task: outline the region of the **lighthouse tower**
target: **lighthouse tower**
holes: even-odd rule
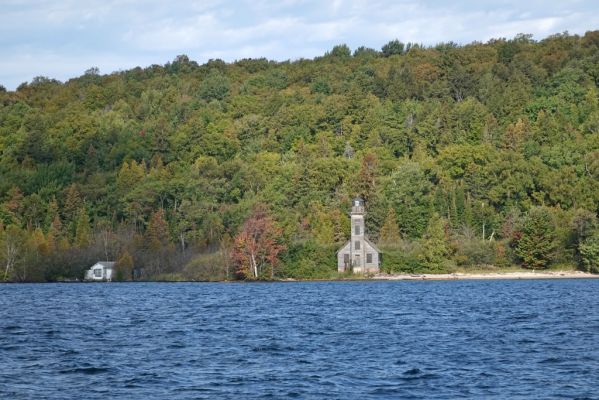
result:
[[[352,256],[351,259],[354,273],[364,273],[365,251],[365,245],[364,241],[365,235],[365,216],[364,203],[362,199],[358,197],[353,200],[351,212],[351,230],[350,251]]]
[[[379,266],[380,252],[372,242],[368,241],[365,230],[365,209],[363,199],[356,197],[352,202],[350,217],[351,219],[351,233],[350,240],[341,248],[337,254],[338,262],[338,272],[352,271],[358,274],[379,272]]]

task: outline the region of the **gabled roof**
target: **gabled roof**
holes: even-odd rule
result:
[[[381,253],[381,252],[376,245],[375,245],[366,237],[363,239],[379,253]]]
[[[102,261],[98,261],[94,266],[98,265],[98,264],[104,267],[105,268],[113,268],[116,263],[114,262]]]
[[[351,241],[346,241],[344,245],[341,247],[339,249],[336,253],[337,254],[343,250],[350,242]]]
[[[382,253],[378,247],[371,242],[367,237],[364,237],[365,242],[367,242],[374,250],[380,254],[381,253]],[[343,246],[339,248],[339,250],[335,253],[337,254],[347,246],[350,242],[351,241],[347,241]]]

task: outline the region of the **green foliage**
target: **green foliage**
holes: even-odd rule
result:
[[[401,233],[412,238],[419,237],[425,230],[432,211],[431,193],[433,186],[426,177],[422,168],[418,163],[412,162],[407,162],[399,167],[392,175],[386,189],[386,197],[389,203],[394,209],[398,217],[399,226]]]
[[[397,223],[397,216],[395,210],[391,208],[388,212],[384,223],[380,231],[379,238],[379,243],[382,245],[390,245],[397,244],[401,240],[400,231],[399,227]]]
[[[418,254],[418,258],[421,266],[431,271],[440,272],[445,272],[447,256],[449,253],[449,248],[446,233],[446,222],[437,215],[435,213],[429,221],[425,232],[421,240],[420,250]]]
[[[579,246],[579,249],[581,256],[584,268],[588,272],[595,273],[599,273],[599,233],[585,239]]]
[[[186,280],[197,281],[209,281],[226,279],[227,275],[226,268],[226,262],[220,253],[216,252],[215,253],[201,254],[195,257],[185,265],[182,275]]]
[[[76,226],[75,237],[74,241],[75,245],[81,248],[84,248],[90,245],[91,235],[91,228],[90,224],[89,217],[86,210],[83,207],[79,210],[76,222]]]
[[[115,279],[113,280],[120,281],[127,281],[133,279],[133,270],[134,266],[133,259],[129,253],[126,250],[118,259],[115,265]]]
[[[349,47],[345,44],[340,44],[342,45],[338,45],[334,46],[330,53],[331,57],[339,58],[343,59],[351,57],[351,51]]]
[[[385,57],[388,57],[394,55],[402,54],[404,51],[405,46],[404,43],[400,42],[400,41],[396,39],[389,42],[382,47],[382,52]]]
[[[524,266],[534,269],[542,269],[547,268],[553,256],[557,246],[556,241],[555,227],[552,219],[552,215],[546,207],[537,207],[530,210],[524,221],[522,232],[522,236],[518,242],[516,253],[521,258]]]
[[[199,88],[199,97],[205,100],[223,100],[229,93],[230,87],[230,83],[228,78],[220,73],[217,69],[212,69],[202,82]]]
[[[334,245],[329,245],[323,246],[312,240],[308,241],[292,243],[282,257],[282,261],[283,267],[280,275],[285,278],[306,279],[325,279],[334,277],[337,271],[336,258],[335,252],[339,249]]]
[[[382,247],[383,256],[381,266],[381,271],[385,273],[407,273],[412,274],[416,273],[431,272],[428,268],[423,267],[419,258],[415,251],[407,251],[403,248],[391,247]]]
[[[0,90],[0,223],[24,243],[8,274],[10,280],[77,279],[93,262],[129,252],[143,280],[159,276],[202,280],[234,277],[226,238],[235,238],[257,204],[268,204],[273,225],[281,229],[277,243],[290,249],[282,254],[276,275],[299,278],[336,276],[334,253],[349,234],[347,212],[351,198],[360,194],[367,202],[366,226],[370,239],[386,247],[382,265],[389,271],[441,271],[455,264],[468,269],[491,263],[504,266],[522,262],[533,268],[546,267],[550,262],[575,263],[591,270],[599,197],[599,78],[596,31],[583,36],[562,34],[538,42],[525,35],[464,45],[448,42],[430,48],[393,39],[379,51],[359,46],[352,55],[347,45],[338,45],[322,57],[283,62],[246,58],[232,63],[212,59],[202,66],[183,54],[166,64],[102,75],[94,68],[64,84],[41,76],[13,91]],[[556,225],[531,222],[539,205]],[[436,212],[444,222],[445,240],[441,239]],[[263,277],[275,272],[266,268]]]

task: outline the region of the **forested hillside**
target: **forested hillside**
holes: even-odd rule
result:
[[[130,279],[133,266],[139,279],[214,279],[335,276],[335,251],[349,236],[348,212],[351,199],[358,194],[366,200],[368,236],[384,250],[384,271],[438,271],[518,265],[538,269],[566,263],[599,273],[599,95],[599,30],[582,36],[559,34],[536,42],[526,35],[461,46],[449,42],[430,47],[391,41],[380,50],[337,46],[318,59],[287,62],[247,59],[228,64],[216,59],[202,65],[180,55],[171,63],[102,75],[93,67],[82,76],[63,83],[41,76],[11,92],[0,87],[0,281],[76,279],[96,260],[119,260],[119,279]]]

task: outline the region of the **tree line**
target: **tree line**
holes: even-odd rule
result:
[[[366,199],[368,236],[383,249],[384,272],[444,272],[519,265],[533,270],[567,265],[599,273],[599,30],[581,36],[562,33],[537,41],[530,35],[460,45],[450,42],[429,46],[392,40],[379,50],[338,45],[321,57],[282,62],[247,58],[229,64],[215,59],[201,65],[182,54],[169,63],[102,75],[96,67],[65,83],[41,76],[22,84],[14,91],[0,90],[0,281],[50,281],[82,278],[84,270],[99,260],[117,260],[119,279],[217,279],[325,278],[336,276],[335,252],[350,234],[348,213],[354,195]]]

